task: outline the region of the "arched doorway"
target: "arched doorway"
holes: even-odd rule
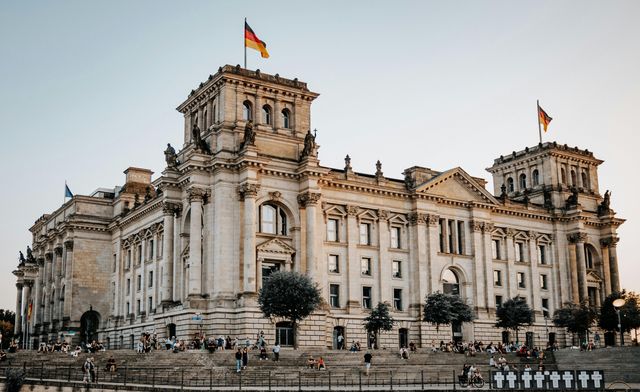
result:
[[[345,342],[346,340],[344,327],[340,326],[336,326],[333,330],[333,348],[336,349],[341,350],[345,348]]]
[[[86,344],[90,344],[94,340],[98,341],[98,336],[97,332],[99,328],[100,321],[100,317],[99,313],[91,309],[84,313],[81,318],[81,325],[80,334],[81,342],[84,342]]]

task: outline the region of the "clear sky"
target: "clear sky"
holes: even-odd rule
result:
[[[264,61],[255,50],[248,53],[248,67],[308,82],[311,89],[321,94],[312,107],[312,125],[318,129],[319,156],[323,165],[342,168],[344,155],[349,154],[355,171],[374,173],[377,159],[381,159],[385,175],[400,178],[403,170],[416,164],[442,171],[459,165],[471,174],[491,180],[486,170],[494,158],[538,143],[536,98],[554,119],[543,140],[587,148],[606,162],[599,168],[600,191],[612,189],[612,208],[629,221],[620,228],[619,256],[623,287],[640,292],[640,263],[632,248],[640,236],[638,157],[640,122],[640,40],[640,1],[289,1],[5,1],[0,4],[0,114],[2,185],[0,204],[0,308],[15,308],[15,280],[11,272],[17,264],[17,253],[32,241],[28,229],[40,215],[61,206],[65,179],[74,193],[87,194],[98,187],[122,184],[127,166],[146,167],[158,173],[163,169],[165,143],[182,146],[182,117],[174,110],[189,92],[222,65],[243,63],[243,17],[247,17],[254,31],[267,45],[272,57]]]

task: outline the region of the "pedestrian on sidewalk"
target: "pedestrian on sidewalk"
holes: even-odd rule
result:
[[[245,347],[242,352],[242,368],[245,369],[247,368],[248,362],[248,348]]]
[[[277,344],[273,347],[274,361],[278,362],[279,361],[280,347],[279,343],[275,343]]]
[[[241,371],[242,365],[242,360],[243,356],[242,352],[240,348],[238,348],[235,354],[236,364],[236,371],[239,372]]]
[[[366,352],[364,356],[365,369],[365,373],[368,377],[370,369],[371,365],[372,355],[370,352]]]
[[[82,368],[83,368],[83,375],[84,373],[83,382],[86,383],[90,383],[94,382],[94,377],[95,371],[94,369],[93,358],[87,358]]]

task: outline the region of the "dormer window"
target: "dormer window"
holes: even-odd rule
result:
[[[288,129],[291,127],[291,112],[286,108],[282,110],[282,123],[283,128]]]
[[[244,101],[243,106],[243,120],[248,121],[253,119],[252,112],[252,105],[250,101]]]
[[[271,107],[268,105],[264,105],[262,109],[263,123],[269,125],[273,124],[272,123],[272,114]]]

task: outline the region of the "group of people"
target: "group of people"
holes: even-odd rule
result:
[[[500,355],[496,360],[493,354],[489,360],[489,367],[497,369],[503,371],[518,371],[520,370],[515,363],[509,364],[504,356]],[[526,363],[522,370],[525,371],[532,371],[530,364]],[[544,365],[541,360],[538,366],[538,370],[544,370]]]
[[[317,359],[315,359],[311,354],[307,360],[307,367],[311,369],[322,370],[327,370],[325,362],[322,356],[321,356]]]

